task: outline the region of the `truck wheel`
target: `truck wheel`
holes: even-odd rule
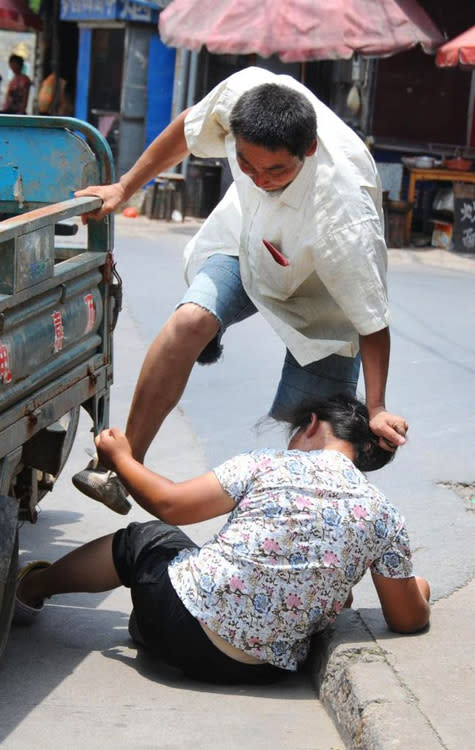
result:
[[[14,607],[16,586],[16,578],[18,558],[18,533],[16,537],[13,551],[11,557],[7,578],[5,584],[0,584],[0,600],[1,604],[0,613],[0,659],[7,643]]]

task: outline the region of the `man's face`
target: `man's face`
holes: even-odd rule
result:
[[[280,190],[288,186],[296,177],[302,168],[304,163],[300,158],[291,154],[285,147],[271,151],[265,147],[253,144],[237,136],[236,141],[236,152],[238,165],[243,173],[250,177],[256,186],[268,192]],[[306,156],[312,155],[316,149],[316,143],[307,151]]]

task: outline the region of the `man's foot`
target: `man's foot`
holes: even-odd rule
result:
[[[75,474],[72,478],[72,482],[76,488],[89,497],[102,503],[112,510],[119,514],[126,515],[130,510],[132,506],[127,499],[127,492],[115,473],[102,467],[99,463],[96,456],[88,465],[85,469]]]
[[[13,624],[29,625],[33,623],[41,613],[44,607],[44,602],[42,601],[33,606],[22,599],[22,588],[25,578],[31,573],[49,567],[50,563],[46,561],[33,561],[24,566],[17,574],[15,604],[13,618]]]

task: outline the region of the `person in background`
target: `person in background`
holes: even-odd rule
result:
[[[58,80],[56,74],[52,72],[42,81],[38,94],[38,112],[42,115],[56,115],[61,116],[69,114],[66,92],[66,80],[60,77]]]
[[[298,668],[308,655],[312,635],[324,629],[352,600],[352,587],[370,570],[386,622],[394,632],[411,633],[423,629],[429,621],[429,583],[414,575],[404,517],[361,472],[380,468],[394,456],[379,446],[377,436],[370,430],[368,408],[351,395],[340,394],[328,399],[298,405],[289,419],[290,439],[286,450],[262,449],[236,456],[199,477],[176,483],[149,470],[134,458],[127,438],[119,429],[106,429],[95,439],[100,463],[113,469],[136,502],[159,520],[135,524],[86,544],[51,565],[43,560],[27,564],[18,575],[15,621],[31,622],[41,613],[45,599],[59,593],[108,591],[121,585],[131,588],[133,608],[128,630],[135,641],[156,656],[194,678],[214,682],[266,682]],[[222,529],[200,548],[177,526],[228,515]]]
[[[2,113],[7,114],[25,114],[31,85],[31,81],[29,77],[22,72],[24,67],[24,60],[20,55],[12,54],[9,59],[9,65],[14,75],[8,86],[3,108]]]

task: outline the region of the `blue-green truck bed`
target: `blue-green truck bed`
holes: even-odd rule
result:
[[[13,607],[18,544],[18,523],[25,520],[35,523],[37,503],[53,487],[73,444],[80,406],[84,407],[92,418],[95,434],[108,425],[110,388],[112,381],[112,333],[120,306],[120,282],[113,263],[113,216],[89,224],[86,242],[58,241],[59,236],[78,227],[70,219],[100,207],[99,198],[74,198],[74,190],[87,185],[110,182],[113,177],[113,163],[108,145],[98,132],[86,123],[70,118],[27,117],[0,115],[0,309],[0,655],[6,643]]]

